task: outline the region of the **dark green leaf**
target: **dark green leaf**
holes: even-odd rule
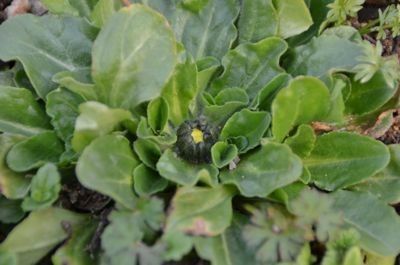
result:
[[[168,181],[160,176],[158,172],[141,164],[135,168],[133,173],[134,185],[135,191],[141,196],[151,195],[164,190],[168,185]]]
[[[6,156],[8,152],[13,146],[19,142],[23,141],[25,138],[17,135],[1,134],[0,137],[0,193],[4,195],[7,199],[20,199],[24,197],[27,193],[29,189],[30,183],[30,179],[26,178],[25,175],[17,173],[9,169],[6,163]]]
[[[222,168],[226,166],[236,158],[238,154],[238,150],[236,146],[232,144],[229,144],[225,142],[218,142],[212,147],[211,152],[212,160],[215,165],[219,168]]]
[[[156,165],[161,156],[162,153],[159,146],[157,144],[150,140],[142,139],[137,139],[134,143],[134,149],[139,158],[146,166],[151,168],[156,169]]]
[[[212,84],[211,89],[212,94],[215,95],[226,88],[239,87],[246,90],[251,100],[252,100],[265,85],[277,75],[283,72],[283,70],[279,65],[279,60],[281,56],[287,49],[287,44],[279,38],[271,37],[254,44],[243,44],[232,50],[223,58],[222,63],[224,67],[224,73]]]
[[[50,129],[49,120],[45,113],[41,108],[30,91],[26,89],[10,87],[0,86],[0,131],[5,132],[19,134],[27,136],[31,136],[45,131]]]
[[[7,223],[5,224],[12,223],[16,223],[20,221],[24,216],[25,214],[21,207],[21,200],[9,200],[2,196],[0,196],[0,210],[1,208],[0,215],[0,223]]]
[[[181,185],[189,186],[193,186],[200,181],[212,186],[217,183],[218,170],[215,166],[206,164],[192,164],[178,157],[176,153],[169,149],[163,153],[157,164],[157,169],[161,176],[162,176],[166,179]]]
[[[241,157],[236,169],[232,170],[225,170],[221,172],[220,177],[222,182],[236,185],[243,196],[250,197],[266,197],[275,190],[298,180],[302,172],[302,165],[301,161],[297,156],[293,154],[289,147],[285,145],[271,142],[268,142],[257,149]]]
[[[302,158],[309,156],[311,152],[314,148],[316,139],[316,136],[312,127],[308,125],[300,125],[297,130],[296,134],[286,139],[285,142],[292,150],[295,154]]]
[[[270,124],[271,119],[269,114],[267,112],[257,111],[251,111],[247,109],[244,109],[239,112],[237,112],[227,121],[220,134],[220,139],[225,140],[229,140],[230,138],[241,137],[239,136],[245,137],[247,141],[247,145],[243,148],[238,146],[239,153],[244,153],[260,144],[260,141]]]
[[[64,151],[64,146],[55,133],[51,131],[52,132],[46,132],[33,136],[14,145],[10,150],[7,155],[7,163],[9,167],[13,170],[17,172],[22,172],[41,167],[43,165],[48,162],[57,164],[59,161],[61,155]]]
[[[79,72],[90,66],[91,61],[90,57],[92,42],[90,34],[91,29],[88,23],[82,19],[68,17],[64,18],[49,15],[41,16],[35,16],[30,14],[15,17],[6,21],[0,29],[0,38],[2,42],[0,49],[0,59],[7,61],[15,59],[22,62],[25,70],[37,93],[43,100],[49,92],[57,88],[57,84],[51,81],[52,76],[57,73],[64,71]]]
[[[389,163],[390,155],[387,147],[382,143],[374,140],[368,137],[346,132],[334,132],[317,137],[315,147],[310,156],[304,159],[304,163],[310,171],[312,179],[317,186],[323,189],[330,191],[349,186],[357,183],[372,176],[384,168]]]

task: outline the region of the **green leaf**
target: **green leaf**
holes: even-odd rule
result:
[[[96,259],[91,256],[87,248],[93,239],[95,233],[99,223],[91,221],[83,224],[74,229],[71,234],[66,243],[60,247],[52,257],[52,261],[54,265],[63,265],[67,264],[78,265],[86,265],[97,264]]]
[[[315,147],[310,156],[304,159],[304,163],[307,167],[315,184],[320,188],[330,191],[349,186],[357,183],[372,176],[384,168],[389,163],[390,157],[388,149],[383,143],[376,141],[371,138],[352,133],[344,132],[333,132],[317,137]]]
[[[294,217],[292,216],[284,209],[277,206],[270,206],[263,204],[261,209],[253,208],[249,207],[252,214],[252,224],[246,225],[242,232],[247,244],[249,248],[255,249],[255,257],[259,264],[275,264],[280,261],[289,262],[299,255],[305,242],[304,232],[296,227]]]
[[[388,145],[391,159],[388,165],[385,169],[374,176],[374,177],[366,179],[366,180],[352,187],[352,189],[361,192],[367,192],[372,194],[388,204],[394,205],[400,202],[400,145],[397,144],[393,145]]]
[[[285,39],[299,34],[307,30],[313,23],[313,21],[309,10],[304,1],[305,0],[273,0],[274,5],[277,13],[278,20],[278,24],[277,35]]]
[[[392,87],[388,85],[383,76],[380,71],[372,77],[372,79],[365,83],[353,81],[351,85],[351,93],[349,98],[346,102],[346,112],[350,114],[354,114],[359,115],[370,113],[377,110],[385,104],[389,100],[393,97],[396,92],[397,87]]]
[[[229,51],[227,55],[223,58],[222,63],[224,67],[224,73],[211,85],[211,93],[214,95],[226,88],[237,87],[245,89],[251,100],[255,97],[260,90],[271,80],[277,75],[283,72],[283,70],[279,65],[279,60],[282,55],[287,49],[287,44],[282,40],[275,37],[264,39],[254,44],[243,44],[234,49]]]
[[[165,132],[160,133],[162,134],[156,135],[153,131],[149,126],[146,118],[142,117],[141,118],[139,124],[138,124],[136,133],[138,138],[141,138],[147,140],[153,141],[158,144],[162,146],[167,146],[171,145],[175,143],[177,139],[176,133],[171,128],[167,127]]]
[[[167,84],[164,88],[162,92],[162,97],[167,101],[169,108],[169,119],[177,126],[189,118],[189,111],[192,103],[196,96],[198,90],[197,79],[197,68],[196,64],[192,59],[188,58],[185,62],[177,65],[173,74],[171,78]]]
[[[79,110],[80,114],[76,119],[75,128],[74,134],[72,140],[72,145],[75,151],[82,152],[86,146],[90,144],[96,138],[110,133],[114,130],[125,120],[132,118],[132,115],[129,111],[121,109],[112,109],[98,102],[85,102],[79,106]]]
[[[203,98],[202,99],[205,106],[204,109],[204,114],[211,122],[215,124],[219,124],[223,125],[232,115],[241,109],[247,106],[249,102],[248,96],[245,90],[238,88],[227,88],[223,90],[214,98],[206,92],[202,94]]]
[[[59,88],[47,94],[46,110],[47,114],[51,117],[51,122],[57,134],[57,136],[65,142],[70,142],[73,135],[76,120],[79,114],[79,105],[84,102],[84,99],[80,96],[63,88]]]
[[[94,7],[92,12],[90,16],[90,18],[92,22],[96,27],[101,28],[105,25],[115,12],[117,12],[122,6],[122,5],[121,1],[115,0],[99,0],[95,6]]]
[[[0,215],[0,223],[6,224],[19,222],[24,216],[25,214],[21,207],[21,201],[19,200],[10,200],[2,196],[0,196],[0,210],[1,208]]]
[[[239,13],[239,4],[237,0],[208,0],[206,5],[196,13],[189,11],[181,10],[177,7],[171,23],[178,39],[185,47],[188,52],[197,60],[205,57],[210,56],[220,59],[226,54],[234,41],[236,37],[237,33],[234,23]]]
[[[197,82],[198,90],[200,91],[204,91],[208,84],[219,67],[220,65],[220,61],[213,57],[206,57],[201,59],[196,62],[198,72],[197,75]]]
[[[58,171],[56,166],[53,164],[46,164],[41,167],[33,177],[31,183],[30,196],[25,198],[22,204],[23,211],[30,211],[42,209],[50,207],[58,198],[59,193],[61,189],[61,177]]]
[[[232,144],[229,144],[225,142],[218,142],[212,147],[211,151],[211,155],[213,163],[219,168],[222,168],[226,166],[236,158],[238,154],[238,150],[236,146]]]
[[[157,169],[161,176],[166,179],[181,185],[188,186],[194,186],[197,182],[201,181],[206,183],[212,186],[217,182],[218,170],[215,166],[206,164],[192,164],[178,157],[176,153],[169,149],[167,149],[163,154],[159,160],[157,164]]]
[[[163,213],[163,208],[162,201],[153,199],[151,200],[139,200],[137,206],[134,211],[116,211],[112,212],[109,218],[111,224],[109,224],[102,235],[102,247],[104,250],[104,258],[102,264],[117,265],[148,264],[161,265],[163,253],[163,246],[158,244],[151,247],[147,246],[142,240],[145,236],[146,231],[150,228],[155,229],[160,229]]]
[[[400,220],[394,209],[370,194],[347,191],[339,191],[334,194],[335,204],[334,208],[338,211],[342,211],[343,213],[345,222],[359,231],[361,235],[360,246],[369,252],[384,256],[396,256],[400,251]]]
[[[193,247],[193,238],[181,232],[180,232],[175,231],[164,234],[161,240],[166,246],[166,249],[164,255],[164,260],[171,260],[178,261],[182,259],[184,255],[188,254]]]
[[[301,33],[308,29],[312,24],[312,19],[308,9],[303,0],[277,0],[256,0],[252,1],[244,1],[239,22],[239,34],[241,42],[256,42],[264,38],[274,36],[279,36],[283,38],[287,38]]]
[[[16,256],[12,253],[7,251],[4,251],[0,250],[0,265],[17,265],[17,260]]]
[[[48,209],[36,211],[32,213],[12,230],[4,242],[0,246],[0,251],[8,251],[16,257],[16,264],[32,265],[37,263],[40,260],[55,247],[65,240],[68,236],[68,234],[63,228],[63,223],[72,229],[87,221],[87,216],[71,212],[63,209],[55,208],[50,208]]]
[[[30,179],[26,178],[25,175],[17,173],[9,169],[6,163],[6,156],[8,152],[15,144],[24,140],[25,138],[21,136],[15,135],[5,134],[1,134],[0,137],[0,193],[4,195],[7,199],[20,199],[24,197],[27,193],[29,189],[30,183]]]
[[[231,199],[234,194],[234,189],[226,186],[218,186],[213,188],[197,187],[185,187],[178,189],[171,203],[171,212],[167,219],[166,226],[166,231],[172,231],[176,230],[199,236],[215,236],[222,233],[230,225],[232,217],[232,212]]]
[[[281,144],[269,142],[257,149],[241,157],[236,169],[232,170],[225,170],[220,173],[220,178],[223,183],[233,184],[237,186],[243,196],[250,197],[265,197],[277,189],[285,186],[297,180],[300,176],[302,172],[302,164],[300,159],[294,155],[288,146]]]
[[[329,99],[330,101],[329,91],[325,84],[320,80],[313,77],[298,77],[291,81],[288,86],[280,91],[273,102],[272,107],[272,132],[275,138],[279,141],[283,141],[294,127],[301,124],[323,119],[329,109]]]
[[[51,131],[52,132],[45,132],[31,137],[16,144],[12,147],[8,153],[6,158],[8,166],[13,170],[17,172],[22,172],[41,167],[43,165],[48,162],[57,164],[61,155],[64,151],[64,146],[55,133]]]
[[[286,139],[285,142],[292,150],[295,154],[302,158],[309,156],[311,152],[314,148],[316,140],[316,136],[312,127],[308,125],[303,124],[298,127],[296,134]]]
[[[148,167],[153,168],[151,169],[156,169],[156,165],[161,156],[162,153],[160,148],[157,144],[150,140],[142,139],[137,139],[134,143],[134,149],[140,160]]]
[[[257,264],[254,255],[254,250],[248,247],[243,237],[243,228],[248,222],[247,217],[240,214],[234,214],[231,225],[219,236],[211,237],[195,237],[195,247],[196,251],[201,258],[208,260],[214,265],[234,265],[253,264]]]
[[[151,195],[164,190],[168,185],[168,181],[160,176],[158,172],[149,168],[142,164],[137,166],[133,172],[133,178],[134,188],[137,193],[141,196]]]
[[[278,32],[278,15],[277,11],[274,6],[273,0],[255,0],[251,1],[242,1],[242,8],[238,26],[239,32],[239,37],[240,43],[251,42],[257,42],[267,37],[276,36]]]
[[[237,112],[227,121],[220,134],[220,140],[228,140],[231,138],[239,137],[241,136],[246,138],[248,145],[243,148],[238,146],[239,153],[244,153],[251,149],[252,149],[259,145],[261,139],[268,128],[271,120],[270,116],[267,112],[257,111],[251,111],[247,109],[244,109],[239,112]]]
[[[0,131],[28,136],[35,135],[50,129],[49,121],[45,113],[38,104],[30,91],[23,88],[19,88],[0,86]]]
[[[43,1],[42,1],[46,8],[52,13],[56,14],[65,15],[82,16],[88,18],[97,0],[45,0]]]
[[[312,235],[314,233],[319,242],[325,242],[335,234],[342,223],[342,219],[341,214],[334,211],[332,207],[334,202],[332,197],[314,190],[310,190],[306,189],[291,203],[290,207],[292,213],[296,215],[297,218],[296,223],[298,227],[303,229]]]
[[[165,126],[166,127],[168,120],[169,106],[167,102],[162,96],[151,101],[147,107],[148,123],[151,129],[157,134],[159,134],[164,131]]]
[[[57,88],[57,84],[51,81],[51,77],[56,73],[64,71],[79,72],[90,66],[91,61],[90,56],[92,44],[92,35],[90,26],[84,19],[68,17],[62,18],[50,15],[40,16],[34,16],[29,14],[15,17],[6,21],[0,28],[0,39],[2,39],[2,44],[0,48],[0,59],[6,61],[17,60],[22,63],[27,74],[38,95],[44,99],[49,92]]]
[[[128,109],[133,111],[139,104],[158,97],[173,71],[177,60],[177,44],[165,18],[151,9],[141,5],[131,5],[114,14],[102,29],[93,46],[93,55],[92,76],[96,86],[96,90],[100,100],[111,107]]]
[[[280,90],[288,85],[291,79],[290,75],[286,74],[287,73],[282,73],[273,78],[270,82],[260,90],[257,96],[252,103],[252,107],[261,110],[270,111],[273,100],[276,96],[277,94]]]
[[[53,76],[53,81],[57,83],[64,88],[80,96],[86,101],[98,101],[98,97],[95,90],[95,85],[91,83],[91,78],[87,76],[87,72],[83,71],[79,73],[75,73],[67,71],[63,71]],[[83,72],[84,74],[82,77],[81,73]]]
[[[78,162],[76,169],[77,177],[81,184],[88,188],[109,196],[128,209],[132,209],[135,206],[136,198],[133,193],[132,186],[132,175],[133,169],[140,164],[134,156],[130,147],[129,141],[122,136],[116,135],[110,135],[97,138],[84,150]]]
[[[292,58],[289,63],[287,61],[288,68],[288,72],[294,76],[303,75],[308,75],[320,77],[332,72],[347,71],[351,71],[358,63],[356,58],[360,56],[362,52],[358,44],[348,39],[332,34],[325,33],[300,47],[295,48],[291,54]]]

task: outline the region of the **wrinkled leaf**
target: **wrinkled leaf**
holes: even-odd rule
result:
[[[156,165],[161,156],[162,153],[159,146],[157,144],[150,140],[142,139],[137,139],[134,143],[134,149],[139,158],[146,166],[151,168],[156,169]]]
[[[6,21],[0,29],[0,38],[2,42],[0,49],[0,59],[7,61],[16,59],[22,63],[26,72],[36,91],[39,96],[44,99],[49,92],[57,88],[57,84],[51,81],[51,77],[56,73],[64,71],[78,72],[90,66],[91,59],[90,58],[92,42],[92,30],[87,22],[80,18],[76,18],[68,17],[62,18],[50,15],[38,16],[28,14],[15,17]]]
[[[283,70],[279,65],[280,56],[287,50],[287,44],[279,38],[271,37],[262,40],[254,44],[243,44],[232,50],[223,58],[222,63],[224,67],[224,73],[211,85],[211,93],[214,95],[226,88],[237,87],[244,88],[252,100],[264,86],[277,75],[283,72]]]
[[[160,134],[164,129],[167,124],[168,120],[169,107],[168,103],[163,97],[159,97],[159,98],[152,100],[147,107],[148,123],[150,127],[156,134]]]

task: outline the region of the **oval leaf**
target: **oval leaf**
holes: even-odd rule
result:
[[[346,132],[332,132],[318,137],[316,142],[315,147],[310,156],[304,159],[304,163],[310,171],[312,179],[316,185],[320,188],[330,191],[346,187],[359,182],[372,176],[384,168],[389,163],[390,155],[387,147],[382,143],[368,137]]]
[[[292,152],[288,146],[281,144],[269,142],[250,153],[240,158],[242,160],[238,163],[237,168],[231,171],[227,170],[222,171],[220,175],[222,182],[236,185],[243,196],[250,197],[265,197],[277,189],[285,186],[299,179],[299,178],[302,173],[302,164],[300,159],[295,155]]]
[[[157,97],[168,80],[174,69],[177,58],[176,43],[173,33],[164,17],[146,6],[138,5],[131,5],[114,14],[103,27],[93,46],[93,66],[92,74],[100,100],[112,107],[129,109],[133,111],[139,104]]]
[[[109,135],[100,137],[93,141],[84,151],[78,161],[76,169],[77,176],[82,185],[88,188],[99,192],[109,196],[126,207],[130,209],[134,207],[136,199],[133,193],[132,186],[132,173],[134,168],[139,165],[130,147],[129,141],[122,136],[116,135]]]
[[[285,88],[280,91],[273,102],[272,107],[272,131],[275,138],[279,141],[284,140],[295,126],[300,124],[318,120],[323,118],[329,110],[330,98],[329,91],[325,84],[317,78],[309,77],[298,77],[291,82],[288,87]]]
[[[166,226],[166,231],[178,230],[187,233],[199,236],[214,236],[223,232],[231,223],[232,213],[231,199],[234,194],[234,192],[232,188],[224,186],[219,186],[214,188],[194,187],[185,187],[178,190],[175,195],[172,201],[172,211],[167,219]]]
[[[9,167],[13,170],[18,172],[22,172],[41,167],[43,165],[48,162],[51,163],[58,163],[60,157],[64,151],[64,146],[57,136],[54,132],[46,132],[34,136],[18,143],[11,148],[7,155],[7,163]]]

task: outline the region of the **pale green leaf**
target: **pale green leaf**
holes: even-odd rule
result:
[[[127,208],[133,208],[136,201],[132,187],[132,175],[133,169],[140,164],[133,154],[128,140],[122,136],[114,135],[109,135],[97,138],[84,150],[78,161],[76,169],[77,176],[81,184],[88,188],[99,192],[109,196],[122,205]]]
[[[122,9],[111,17],[101,30],[93,46],[93,56],[92,75],[96,85],[96,91],[101,101],[112,107],[133,110],[140,104],[155,98],[160,95],[162,89],[166,84],[174,69],[177,59],[177,44],[165,18],[158,13],[147,7],[140,5],[132,5]]]

